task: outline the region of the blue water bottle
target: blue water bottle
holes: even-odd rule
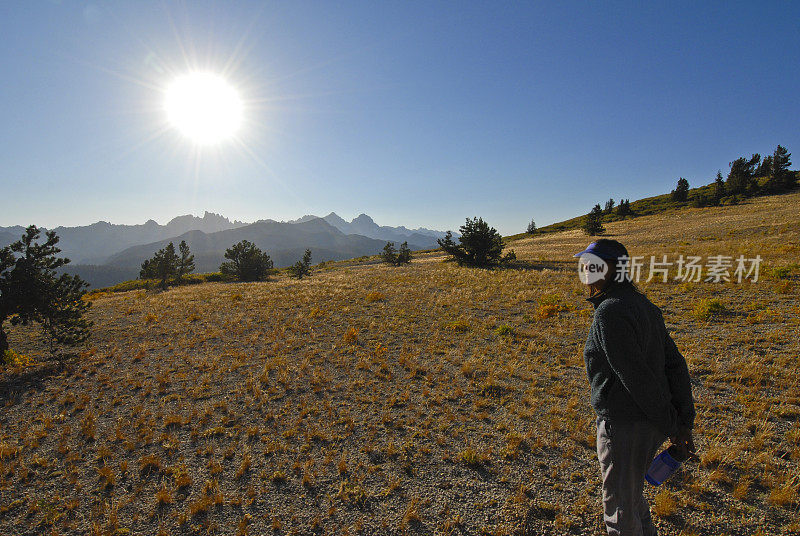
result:
[[[644,478],[653,486],[658,486],[673,474],[680,466],[683,461],[685,461],[685,457],[680,455],[676,447],[672,445],[654,458]]]

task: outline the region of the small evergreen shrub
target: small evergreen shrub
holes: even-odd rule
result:
[[[27,366],[31,364],[32,360],[29,356],[15,352],[15,351],[10,349],[6,350],[2,353],[2,361],[3,365],[10,366]]]
[[[447,329],[454,332],[458,333],[462,333],[470,330],[470,326],[466,321],[462,320],[457,320],[447,324]]]
[[[174,245],[171,241],[165,248],[160,249],[152,258],[146,260],[142,263],[139,277],[143,280],[148,279],[154,279],[158,281],[159,287],[165,290],[170,282],[173,284],[182,284],[185,277],[195,269],[194,258],[191,254],[188,246],[185,241],[181,241],[179,245],[180,256],[176,253]]]
[[[257,281],[266,279],[273,268],[273,262],[267,254],[262,251],[252,243],[246,240],[243,240],[226,250],[225,257],[230,261],[220,264],[220,272],[225,275],[231,276],[240,281]]]
[[[693,314],[697,319],[707,321],[716,316],[719,316],[727,313],[728,309],[717,299],[708,298],[704,298],[697,303],[693,309]]]
[[[301,279],[305,276],[310,276],[311,257],[311,253],[310,249],[306,249],[302,258],[292,266],[288,267],[287,271],[292,278]]]
[[[629,216],[633,216],[634,213],[630,206],[630,199],[622,199],[618,205],[616,209],[617,216],[624,218],[624,217]]]
[[[583,231],[588,235],[593,236],[601,234],[605,231],[605,229],[602,224],[603,212],[599,204],[596,204],[585,218],[583,226]]]
[[[507,256],[502,257],[503,244],[501,235],[481,218],[476,217],[471,219],[467,218],[466,222],[459,230],[461,234],[458,245],[453,241],[451,231],[447,232],[444,238],[438,240],[440,249],[453,256],[458,264],[479,267],[486,267],[500,264],[511,259]]]
[[[701,208],[707,206],[711,203],[705,195],[701,193],[695,196],[692,201],[692,206],[696,208]]]
[[[774,267],[770,270],[770,274],[773,279],[779,280],[788,279],[791,273],[791,267],[787,266],[783,266],[779,267]]]
[[[399,251],[395,249],[393,242],[389,241],[384,247],[379,256],[384,263],[395,266],[400,266],[404,264],[410,264],[411,260],[411,252],[408,246],[407,242],[403,242],[400,247]]]
[[[514,336],[515,332],[514,328],[510,326],[506,325],[500,325],[494,330],[495,334],[501,337],[508,336]]]

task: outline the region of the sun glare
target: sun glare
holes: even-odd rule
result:
[[[184,135],[196,143],[204,145],[217,143],[233,136],[241,124],[242,118],[242,103],[235,89],[222,78],[212,73],[196,72],[179,77],[166,90],[165,108],[169,122]]]

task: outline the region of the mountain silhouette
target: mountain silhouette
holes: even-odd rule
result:
[[[60,255],[72,260],[61,271],[79,275],[94,287],[110,286],[119,282],[137,278],[142,262],[172,241],[176,247],[182,240],[186,241],[195,257],[196,272],[216,272],[224,259],[225,250],[241,240],[248,240],[270,255],[276,267],[286,267],[300,259],[306,248],[311,249],[315,263],[325,260],[340,260],[379,253],[388,240],[398,245],[406,241],[412,250],[428,249],[438,247],[436,240],[445,233],[422,228],[413,230],[402,227],[378,226],[370,216],[362,214],[348,222],[333,212],[322,218],[310,215],[286,223],[265,219],[250,224],[229,219],[207,211],[202,217],[190,215],[177,216],[163,226],[153,220],[137,225],[122,225],[101,221],[87,226],[69,227],[59,226],[54,229],[59,238]],[[18,240],[25,230],[22,226],[0,227],[0,248]]]
[[[419,245],[423,249],[438,248],[437,239],[445,237],[445,232],[421,228],[411,230],[403,226],[396,227],[386,226],[380,226],[369,216],[363,213],[349,222],[339,216],[335,211],[321,218],[346,234],[357,234],[380,240],[394,242],[398,245],[405,241]],[[302,223],[318,218],[313,215],[307,215],[296,220],[292,220],[286,223]]]
[[[224,254],[226,249],[243,240],[248,240],[270,255],[276,267],[283,267],[291,265],[299,259],[306,248],[311,249],[315,263],[325,260],[339,260],[378,253],[386,242],[358,235],[346,235],[320,218],[316,218],[305,222],[294,224],[264,220],[245,226],[214,233],[205,233],[201,231],[190,231],[176,237],[147,244],[134,246],[112,256],[105,265],[120,268],[131,266],[140,266],[143,261],[153,256],[155,252],[172,242],[177,244],[184,239],[195,257],[196,271],[201,272],[217,271],[221,263],[225,261]]]
[[[135,245],[148,243],[180,235],[190,230],[201,230],[205,232],[214,232],[246,225],[242,222],[232,222],[222,216],[205,211],[203,218],[189,215],[175,217],[165,225],[160,225],[152,219],[143,224],[131,225],[114,224],[101,221],[86,226],[68,227],[60,226],[53,229],[59,238],[58,246],[61,250],[61,256],[67,257],[75,264],[102,264],[113,254]],[[24,228],[20,226],[0,228],[0,247],[7,245],[19,239],[24,232]]]

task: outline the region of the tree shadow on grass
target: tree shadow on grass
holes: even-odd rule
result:
[[[572,261],[560,260],[542,260],[536,261],[514,260],[498,268],[507,269],[521,271],[541,271],[547,269],[555,271],[575,271],[577,263]]]
[[[69,360],[75,358],[78,354],[64,354],[55,359],[47,361],[39,365],[27,368],[20,372],[6,371],[0,376],[0,406],[16,403],[22,393],[32,390],[39,390],[43,388],[46,379],[59,374],[70,369]]]

